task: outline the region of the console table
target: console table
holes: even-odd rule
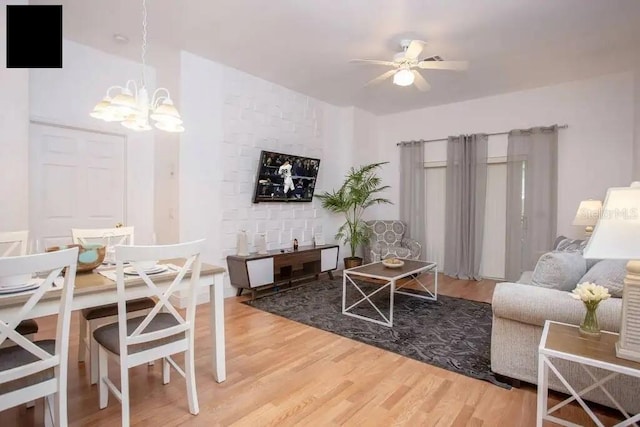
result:
[[[333,280],[333,271],[337,269],[339,249],[338,245],[318,245],[314,246],[302,246],[297,250],[288,249],[267,251],[267,254],[252,254],[248,256],[239,256],[233,255],[227,257],[227,262],[231,285],[237,288],[237,296],[241,295],[244,289],[252,289],[252,297],[255,298],[257,289],[270,287],[306,278],[317,277],[321,273],[327,272]]]

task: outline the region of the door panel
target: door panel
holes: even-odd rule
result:
[[[44,247],[70,243],[70,228],[110,228],[125,220],[125,138],[121,136],[108,135],[36,123],[30,125],[30,163],[29,167],[30,185],[30,230],[32,239],[38,239]]]

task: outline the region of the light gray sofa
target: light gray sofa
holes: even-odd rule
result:
[[[538,348],[545,320],[551,320],[570,324],[579,325],[584,318],[585,310],[582,303],[571,298],[569,292],[528,284],[531,280],[531,272],[525,272],[519,281],[525,283],[498,283],[495,289],[492,302],[493,316],[491,351],[491,366],[494,373],[537,385]],[[640,413],[640,400],[637,395],[640,388],[640,380],[626,376],[619,376],[607,383],[606,388],[629,413]],[[600,303],[597,314],[601,329],[619,333],[622,302],[621,298],[611,298]],[[576,364],[558,360],[556,366],[574,388],[581,390],[593,383],[582,368]],[[612,407],[612,403],[601,390],[596,389],[583,396],[588,400]],[[549,388],[565,393],[569,393],[554,374],[549,372]],[[598,379],[604,376],[606,371],[600,370],[592,370]]]

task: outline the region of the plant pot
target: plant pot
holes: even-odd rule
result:
[[[363,262],[363,259],[359,257],[346,257],[348,258],[344,258],[344,261],[345,269],[348,269],[356,267],[361,266]]]

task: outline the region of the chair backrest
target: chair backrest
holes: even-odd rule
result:
[[[26,231],[4,232],[0,232],[0,257],[17,256],[23,256],[27,254],[28,248],[28,240],[29,232],[25,230]]]
[[[376,242],[383,242],[389,245],[399,245],[404,235],[406,228],[404,223],[399,220],[373,220],[366,223],[371,229],[370,241],[372,244]]]
[[[120,227],[116,228],[90,229],[82,229],[72,228],[71,230],[73,243],[77,244],[102,243],[106,246],[112,246],[128,244],[133,246],[134,242],[134,227]]]
[[[125,357],[128,353],[128,347],[158,340],[188,331],[194,326],[197,294],[196,287],[199,281],[201,266],[200,254],[203,248],[204,240],[190,242],[171,245],[151,246],[119,246],[115,247],[118,302],[118,313],[120,354]],[[126,277],[124,273],[124,262],[129,262],[131,266],[148,287],[148,296],[156,298],[156,304],[136,329],[130,333],[127,332],[126,291]],[[177,275],[166,290],[159,289],[152,279],[163,276],[146,275],[141,262],[166,260],[180,258],[185,259],[183,267],[178,271]],[[185,276],[189,271],[191,275],[188,284],[189,294],[185,319],[170,302],[171,295],[185,287],[182,283]],[[161,311],[170,313],[177,320],[177,325],[155,330],[151,332],[144,332],[148,325]]]
[[[35,291],[31,293],[24,304],[17,306],[15,310],[7,311],[0,320],[0,345],[8,339],[33,355],[36,361],[14,368],[0,371],[0,385],[27,377],[52,368],[56,369],[58,378],[66,378],[67,370],[69,335],[71,312],[71,304],[75,282],[78,247],[70,249],[47,253],[23,256],[0,258],[0,277],[48,273],[46,277]],[[21,321],[31,317],[30,313],[46,293],[52,290],[55,285],[54,281],[61,273],[65,269],[63,286],[62,286],[57,323],[55,349],[54,354],[49,353],[18,333],[15,329]]]

